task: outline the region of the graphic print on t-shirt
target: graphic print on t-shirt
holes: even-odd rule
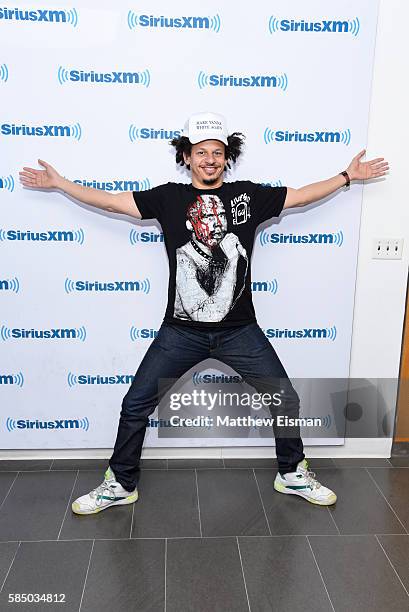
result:
[[[220,322],[228,315],[243,292],[248,268],[248,258],[245,250],[236,234],[229,232],[225,208],[221,199],[216,194],[197,195],[196,200],[187,207],[186,227],[191,233],[190,241],[176,250],[176,289],[174,307],[174,318],[202,322]]]
[[[238,225],[247,222],[251,215],[249,201],[250,203],[250,196],[247,195],[247,193],[243,193],[238,196],[234,197],[230,202],[231,209],[232,215],[233,225]]]

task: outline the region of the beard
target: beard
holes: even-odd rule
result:
[[[212,185],[218,181],[219,177],[214,177],[216,178],[202,179],[203,184],[211,186]]]

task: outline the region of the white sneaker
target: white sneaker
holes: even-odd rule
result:
[[[299,495],[312,503],[320,505],[331,505],[335,503],[337,499],[336,495],[333,491],[322,485],[315,479],[315,473],[309,470],[307,460],[303,459],[297,466],[297,471],[281,475],[278,471],[274,483],[274,489],[282,493]]]
[[[72,511],[77,514],[92,514],[97,513],[113,505],[122,505],[134,503],[138,498],[138,491],[136,487],[132,492],[126,491],[119,482],[117,482],[114,474],[109,466],[104,475],[104,482],[89,493],[76,499],[72,504]]]

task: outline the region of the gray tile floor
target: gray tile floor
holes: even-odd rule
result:
[[[409,458],[398,459],[311,459],[311,465],[319,480],[337,492],[338,502],[332,507],[318,507],[296,496],[286,496],[273,491],[272,484],[276,469],[276,460],[253,459],[199,460],[143,460],[139,487],[140,499],[135,505],[111,508],[94,516],[76,516],[70,510],[71,501],[101,483],[107,460],[0,461],[0,610],[15,610],[103,612],[120,611],[212,612],[327,611],[409,611]],[[17,594],[48,594],[48,601],[16,603]]]

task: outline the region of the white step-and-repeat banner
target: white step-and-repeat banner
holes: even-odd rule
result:
[[[109,214],[74,202],[57,192],[23,189],[18,180],[18,170],[43,158],[70,180],[110,191],[142,190],[170,181],[189,182],[188,171],[177,167],[168,139],[179,133],[188,115],[208,109],[226,115],[230,131],[242,131],[247,137],[245,154],[225,180],[246,179],[269,184],[297,187],[327,178],[345,169],[353,156],[366,146],[378,3],[373,0],[243,2],[227,3],[179,0],[114,4],[108,1],[44,2],[3,3],[0,8],[0,343],[0,448],[110,448],[114,443],[122,399],[143,356],[160,325],[166,304],[168,268],[160,225]],[[312,400],[307,379],[347,378],[349,369],[362,191],[362,184],[357,184],[305,209],[291,210],[259,229],[253,259],[253,295],[259,323],[297,386],[303,401],[301,414],[322,415],[331,421],[331,404]],[[247,437],[213,437],[209,435],[162,439],[153,423],[147,430],[146,446],[266,446],[275,442],[255,427]],[[234,373],[217,362],[205,362],[186,375],[184,389],[231,381]],[[343,443],[340,433],[319,443]]]

